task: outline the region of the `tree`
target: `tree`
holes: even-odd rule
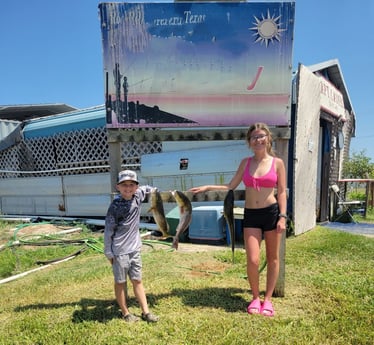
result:
[[[349,160],[344,162],[343,167],[343,174],[344,178],[354,178],[361,179],[370,178],[374,178],[374,163],[371,163],[371,159],[365,155],[365,150],[358,152],[353,152],[352,156]]]

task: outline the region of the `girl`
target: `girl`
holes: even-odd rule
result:
[[[244,158],[241,162],[233,178],[228,184],[220,185],[207,185],[193,188],[189,191],[196,193],[214,190],[234,190],[243,181],[245,188],[245,203],[243,227],[243,232],[247,261],[247,274],[253,297],[247,308],[248,314],[261,314],[265,316],[274,316],[274,310],[271,300],[272,295],[275,288],[279,272],[279,250],[282,233],[286,228],[286,175],[284,163],[281,159],[276,157],[272,149],[272,138],[271,133],[267,125],[263,123],[257,123],[249,127],[247,134],[247,143],[253,152],[253,156]],[[259,279],[260,246],[263,237],[265,239],[267,270],[266,290],[263,302],[260,301]],[[275,196],[275,186],[278,190]]]

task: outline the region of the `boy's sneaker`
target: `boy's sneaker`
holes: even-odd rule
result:
[[[159,320],[158,316],[155,315],[151,313],[147,313],[147,314],[142,313],[142,320],[149,322],[157,322]]]
[[[139,321],[140,319],[139,317],[134,315],[130,313],[130,314],[125,315],[127,316],[122,316],[122,319],[126,322],[131,323]]]

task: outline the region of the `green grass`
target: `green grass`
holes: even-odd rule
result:
[[[364,217],[358,214],[353,214],[353,217],[356,222],[361,223],[374,223],[374,210],[372,207],[368,207],[366,211],[366,216]]]
[[[112,274],[109,264],[102,254],[90,249],[73,259],[47,268],[13,281],[0,285],[0,344],[196,344],[372,344],[374,311],[374,239],[318,227],[305,234],[287,239],[285,297],[273,299],[276,314],[274,318],[247,315],[246,308],[250,297],[248,284],[245,277],[245,255],[243,249],[237,248],[235,254],[235,264],[231,263],[231,249],[202,252],[170,252],[168,246],[144,246],[143,257],[144,283],[151,311],[161,316],[157,324],[144,323],[126,324],[118,318],[119,310],[114,300]],[[0,251],[0,265],[16,256],[19,263],[17,272],[35,267],[32,263],[39,258],[39,248],[21,246]],[[140,310],[131,289],[129,289],[129,305],[132,312],[139,315]],[[75,251],[78,247],[64,246],[65,254]],[[266,269],[261,275],[261,289],[265,286]],[[25,256],[33,259],[24,263],[23,268],[19,258]],[[64,253],[50,252],[46,257]],[[0,225],[0,231],[4,233],[4,226]],[[180,243],[182,248],[188,244]]]

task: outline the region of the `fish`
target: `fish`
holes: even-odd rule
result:
[[[180,216],[179,222],[176,229],[176,233],[173,237],[172,248],[178,250],[179,239],[180,235],[188,228],[191,222],[192,218],[192,206],[191,202],[187,196],[182,192],[177,190],[173,190],[172,194],[178,205],[179,206]]]
[[[235,248],[235,235],[234,214],[234,194],[233,190],[229,190],[226,195],[224,201],[224,210],[223,208],[224,217],[229,228],[231,245],[232,255],[232,262],[234,263],[235,258],[234,254]]]
[[[162,236],[167,237],[169,237],[169,225],[166,219],[164,209],[163,203],[162,199],[161,194],[156,188],[151,191],[151,195],[150,200],[151,206],[148,212],[152,212],[153,216],[154,219],[157,225],[159,230],[162,234]]]

